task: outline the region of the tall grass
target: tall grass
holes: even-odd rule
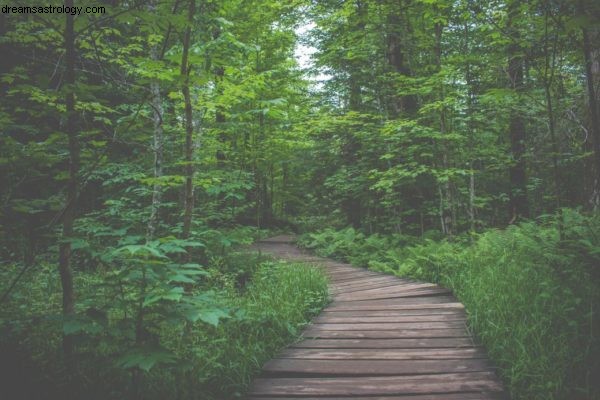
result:
[[[503,230],[494,230],[452,242],[427,240],[420,244],[403,247],[388,247],[389,241],[380,241],[380,246],[367,245],[368,238],[360,237],[351,243],[333,244],[352,235],[341,233],[337,236],[330,232],[304,237],[304,243],[325,253],[333,249],[351,249],[340,257],[356,260],[355,254],[374,246],[370,260],[361,264],[381,271],[438,283],[450,288],[467,309],[470,326],[488,350],[490,356],[500,368],[500,373],[514,399],[533,400],[570,399],[600,399],[600,326],[598,314],[600,307],[600,220],[599,216],[587,217],[566,209],[561,224],[563,231],[561,240],[558,222],[552,218],[526,223]]]

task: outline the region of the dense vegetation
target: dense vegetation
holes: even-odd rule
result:
[[[453,289],[469,309],[471,327],[489,348],[515,398],[598,398],[598,327],[600,167],[600,4],[591,0],[478,1],[474,0],[267,0],[66,1],[63,6],[103,6],[85,14],[0,12],[0,326],[3,370],[10,366],[15,376],[1,376],[30,399],[55,393],[118,398],[232,398],[239,397],[261,362],[294,337],[298,330],[326,301],[326,281],[315,269],[280,264],[249,255],[242,247],[273,232],[327,230],[308,236],[305,243],[327,254],[378,270],[439,282]],[[21,0],[17,6],[40,6],[36,1]]]

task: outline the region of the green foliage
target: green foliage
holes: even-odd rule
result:
[[[304,234],[299,240],[299,244],[309,249],[313,249],[320,255],[327,257],[331,257],[352,263],[354,265],[362,267],[371,267],[384,263],[393,262],[398,255],[394,252],[398,249],[420,242],[419,238],[400,234],[386,235],[374,234],[368,236],[352,228],[347,228],[339,231],[331,229],[326,229],[320,232]]]
[[[67,382],[64,369],[46,369],[48,380],[44,384],[47,390],[60,390],[64,393],[85,393],[91,399],[123,398],[129,395],[133,385],[128,378],[131,370],[142,373],[141,388],[143,399],[196,398],[199,392],[207,399],[238,399],[262,364],[298,335],[301,329],[328,302],[327,281],[319,269],[302,265],[254,261],[247,252],[244,259],[254,273],[243,290],[214,286],[199,266],[187,264],[176,266],[153,263],[148,249],[130,247],[119,251],[132,265],[118,272],[77,274],[76,281],[82,301],[76,317],[63,321],[59,315],[60,301],[58,280],[54,269],[46,266],[32,275],[26,290],[18,290],[0,316],[3,346],[9,344],[18,349],[27,348],[31,358],[26,362],[35,365],[58,362],[54,348],[62,332],[78,336],[78,352],[85,354],[78,367],[80,374],[87,377],[85,381]],[[208,279],[204,284],[215,289],[186,292],[177,283],[200,278]],[[138,316],[141,299],[145,322],[144,326],[143,343],[136,344],[135,321]],[[146,293],[140,298],[143,275],[131,258],[132,252],[146,271]],[[10,276],[14,267],[2,271],[2,278]],[[2,360],[3,367],[16,360],[7,358]],[[42,377],[31,376],[32,381]]]
[[[600,293],[597,289],[600,282],[600,220],[598,216],[587,217],[572,210],[564,209],[561,217],[542,217],[538,223],[530,222],[500,230],[494,230],[453,241],[426,241],[403,245],[376,235],[373,239],[350,229],[337,232],[330,230],[305,236],[303,243],[318,252],[385,272],[441,284],[451,289],[467,309],[470,326],[500,368],[500,374],[505,381],[514,399],[546,399],[597,398],[600,394],[598,382],[592,378],[600,366],[600,341],[595,333],[600,327],[597,311],[600,306]],[[559,225],[563,230],[563,238],[559,237]]]

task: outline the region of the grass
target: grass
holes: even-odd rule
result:
[[[229,314],[215,326],[201,322],[183,325],[169,320],[158,321],[156,329],[149,333],[165,348],[177,355],[177,363],[157,364],[142,376],[141,393],[132,393],[130,372],[115,363],[116,355],[127,350],[128,339],[123,337],[109,338],[109,330],[96,334],[103,340],[94,340],[94,347],[84,340],[78,345],[78,373],[74,380],[65,371],[58,356],[62,326],[59,316],[60,304],[60,288],[56,270],[53,265],[42,265],[28,276],[26,288],[13,294],[10,301],[0,314],[0,346],[3,356],[0,362],[1,370],[11,370],[13,374],[4,374],[0,380],[4,393],[15,393],[14,399],[35,399],[72,398],[105,399],[141,398],[148,399],[214,399],[224,400],[241,398],[261,365],[283,347],[296,339],[301,329],[328,302],[327,279],[317,268],[306,265],[267,261],[254,261],[253,257],[238,256],[235,262],[249,264],[245,267],[229,265],[229,270],[218,272],[213,268],[204,285],[203,291],[211,291],[215,300]],[[103,280],[102,273],[79,272],[76,277],[79,301],[85,301]],[[10,276],[17,266],[3,268],[3,276]]]
[[[467,309],[470,326],[487,348],[514,400],[542,400],[600,399],[600,350],[598,310],[600,306],[600,220],[598,216],[586,217],[567,209],[562,222],[563,234],[560,238],[557,221],[551,218],[510,227],[505,230],[494,230],[453,241],[425,241],[397,247],[398,238],[380,237],[370,238],[356,232],[343,231],[337,234],[331,231],[305,236],[302,242],[324,255],[335,256],[376,270],[438,283],[450,288]]]

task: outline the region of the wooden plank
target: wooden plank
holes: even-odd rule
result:
[[[346,288],[360,287],[365,285],[388,284],[401,284],[395,279],[391,279],[389,278],[383,279],[368,277],[368,279],[358,280],[359,281],[334,282],[330,282],[330,286],[332,289],[339,290]]]
[[[445,296],[427,296],[398,299],[379,299],[368,301],[363,300],[361,301],[351,301],[345,300],[343,301],[336,299],[328,306],[327,310],[342,309],[367,310],[374,310],[383,309],[378,307],[383,306],[400,307],[408,305],[436,304],[445,303],[456,303],[456,299],[451,296]]]
[[[354,330],[340,331],[316,329],[313,327],[305,330],[302,334],[304,338],[343,339],[390,339],[413,338],[445,338],[470,337],[465,329],[424,329],[420,330],[410,329],[384,330],[375,331],[371,330]]]
[[[294,348],[335,348],[339,349],[350,348],[375,348],[386,349],[409,348],[451,348],[470,347],[475,345],[471,338],[461,337],[453,337],[449,338],[414,338],[392,339],[306,339],[300,342],[290,345]]]
[[[485,358],[486,354],[481,348],[473,347],[468,348],[450,349],[445,348],[441,349],[312,349],[290,348],[284,350],[275,358],[316,359],[359,360],[445,360],[468,359],[476,359]]]
[[[388,283],[389,285],[384,287],[395,286],[404,288],[417,287],[415,288],[424,287],[439,287],[438,285],[430,283],[416,282],[406,282],[396,279],[387,281],[379,282],[372,282],[370,278],[367,281],[341,285],[339,287],[335,284],[332,286],[337,289],[350,289],[348,290],[357,289],[361,289],[367,291],[376,291],[382,289],[378,287],[363,287],[367,285],[378,284],[382,284]]]
[[[357,282],[365,282],[369,280],[370,276],[360,273],[340,273],[339,275],[333,276],[329,275],[328,278],[330,283],[334,285],[338,283]]]
[[[353,288],[340,288],[342,289],[331,288],[329,292],[336,296],[343,295],[358,294],[363,295],[368,294],[389,293],[393,293],[421,289],[434,289],[441,288],[437,285],[429,284],[412,284],[386,283],[388,284],[365,287]]]
[[[396,323],[419,322],[442,322],[457,321],[466,322],[466,316],[463,312],[462,314],[444,315],[445,314],[425,315],[391,316],[381,317],[361,316],[357,314],[353,317],[332,317],[328,315],[318,317],[313,320],[313,323],[326,324],[342,323],[346,324],[350,323],[354,324],[373,323]]]
[[[407,287],[412,284],[407,283],[403,283],[396,281],[392,281],[384,280],[386,281],[373,282],[370,278],[367,282],[349,285],[332,285],[330,292],[335,293],[335,294],[353,292],[371,289],[379,289],[393,287]]]
[[[361,272],[343,272],[345,273],[340,273],[336,275],[329,275],[329,279],[331,283],[348,282],[359,282],[366,281],[372,276]]]
[[[288,244],[295,243],[297,239],[297,237],[293,235],[278,235],[273,237],[262,239],[258,242],[261,243],[271,243]],[[295,246],[292,248],[296,248]]]
[[[501,393],[489,392],[485,392],[469,393],[461,392],[459,393],[440,393],[436,394],[414,395],[387,396],[383,397],[378,396],[360,397],[350,396],[352,397],[327,397],[326,400],[505,400],[507,399],[505,395]],[[290,400],[290,397],[272,397],[251,397],[247,400]],[[296,397],[297,399],[308,400],[323,400],[326,398],[320,397],[306,397]]]
[[[357,290],[346,290],[342,289],[337,292],[343,294],[352,293],[364,295],[368,295],[384,293],[392,293],[415,290],[422,289],[437,289],[441,287],[434,284],[425,283],[417,284],[412,283],[410,284],[405,284],[400,283],[396,284],[383,287],[364,288]]]
[[[464,306],[459,303],[440,303],[404,304],[389,304],[373,302],[364,302],[364,305],[359,302],[345,302],[341,304],[335,301],[324,312],[330,313],[345,312],[387,312],[391,311],[396,312],[401,312],[409,310],[437,310],[441,309],[458,310],[464,310]]]
[[[386,310],[368,310],[364,311],[360,310],[336,310],[324,309],[320,315],[322,316],[335,317],[353,317],[361,315],[365,315],[371,317],[395,317],[415,315],[461,315],[466,316],[463,307],[445,307],[417,308],[411,307],[413,308],[405,308]]]
[[[407,299],[402,299],[402,303],[397,302],[395,303],[367,302],[337,302],[335,301],[323,311],[327,313],[365,311],[376,312],[395,311],[416,310],[443,309],[464,310],[464,306],[460,303],[442,303],[438,302],[422,303],[413,304],[413,303],[404,304],[406,300],[420,299],[419,298]]]
[[[333,324],[331,323],[316,323],[312,325],[317,329],[322,330],[331,330],[335,331],[339,330],[343,331],[362,330],[378,331],[385,330],[394,330],[411,329],[415,330],[426,329],[449,329],[465,327],[465,323],[461,321],[446,321],[444,322],[421,322],[389,323],[357,323],[349,324],[337,323]]]
[[[368,282],[358,283],[348,282],[350,283],[338,283],[332,286],[339,287],[345,287],[354,286],[362,284],[364,285],[367,284],[372,284],[385,282],[396,283],[415,283],[413,282],[405,282],[405,280],[402,280],[398,278],[391,276],[380,275],[372,278],[370,278]]]
[[[323,360],[287,359],[274,359],[267,362],[263,367],[263,371],[269,374],[320,375],[336,376],[345,375],[405,375],[486,371],[492,371],[489,361],[482,359],[440,360]]]
[[[341,396],[419,394],[446,393],[461,392],[502,391],[502,386],[492,372],[470,372],[468,373],[432,374],[409,376],[361,377],[360,381],[351,377],[319,378],[290,378],[256,379],[250,391],[251,395],[270,396]]]
[[[335,301],[368,301],[380,299],[389,299],[407,297],[429,296],[438,295],[451,294],[450,290],[443,288],[432,288],[428,289],[419,289],[400,291],[396,291],[377,293],[365,293],[359,292],[346,294],[342,294],[335,296]]]

